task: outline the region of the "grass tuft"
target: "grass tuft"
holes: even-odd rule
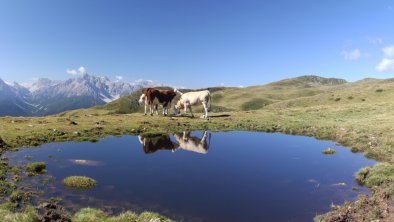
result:
[[[130,222],[139,221],[138,216],[138,215],[132,212],[128,211],[125,212],[120,214],[120,215],[108,218],[106,221],[107,222]]]
[[[65,186],[71,188],[75,189],[84,190],[90,189],[95,187],[97,183],[96,180],[93,179],[85,176],[71,176],[66,178],[62,181]]]
[[[80,210],[72,217],[72,221],[75,222],[88,222],[105,221],[107,218],[106,214],[103,211],[92,208],[84,208]]]
[[[324,154],[328,155],[332,155],[336,153],[335,149],[329,148],[325,149],[321,152]]]
[[[102,211],[97,209],[91,208],[84,208],[80,210],[72,217],[72,222],[99,222],[97,221],[104,222],[149,222],[153,221],[168,222],[172,222],[169,219],[156,213],[148,212],[144,212],[139,215],[129,211],[123,213],[117,216],[109,217]]]
[[[35,162],[28,164],[26,167],[26,172],[27,176],[36,176],[40,174],[42,174],[46,172],[46,163],[44,162]]]
[[[10,208],[10,207],[5,204],[1,204],[3,205],[0,205],[0,217],[2,222],[35,222],[39,221],[34,208],[32,207],[27,207],[21,212],[13,212]]]

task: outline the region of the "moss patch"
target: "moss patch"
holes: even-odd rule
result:
[[[10,194],[9,199],[9,201],[13,203],[24,201],[28,201],[29,199],[29,194],[25,192],[19,191],[14,191]]]
[[[26,167],[26,175],[30,176],[34,176],[45,173],[46,171],[46,163],[44,162],[35,162],[28,164]]]
[[[85,176],[71,176],[66,178],[62,181],[65,186],[70,188],[82,190],[90,189],[96,186],[97,181],[93,179]]]
[[[321,152],[324,154],[328,155],[332,155],[336,153],[335,149],[329,148],[325,149]]]

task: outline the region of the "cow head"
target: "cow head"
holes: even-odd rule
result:
[[[138,104],[140,105],[144,105],[143,104],[145,101],[145,97],[146,99],[145,94],[142,94],[140,97],[139,101],[138,99]]]
[[[178,101],[174,107],[174,115],[177,115],[179,113],[180,109],[184,108],[184,106],[182,102],[180,101]]]
[[[183,95],[181,94],[184,94],[175,88],[174,90],[175,94]]]

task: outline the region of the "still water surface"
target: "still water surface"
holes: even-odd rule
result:
[[[136,211],[151,210],[181,221],[311,221],[315,215],[329,210],[330,203],[340,204],[347,200],[354,200],[359,193],[368,193],[367,189],[358,186],[354,181],[354,173],[361,168],[376,163],[358,154],[352,154],[348,148],[336,146],[334,142],[317,140],[313,138],[278,134],[233,131],[229,132],[210,133],[204,132],[180,133],[152,138],[146,138],[134,136],[109,137],[96,143],[78,142],[51,143],[35,148],[22,149],[17,152],[7,154],[13,164],[26,163],[33,161],[47,161],[47,175],[24,179],[23,183],[34,184],[45,191],[44,197],[63,197],[62,204],[71,210],[87,206],[100,208],[114,214],[127,209]],[[78,191],[65,188],[60,181],[64,178],[73,175],[84,175],[97,179],[98,186],[88,191]],[[330,156],[322,154],[322,150],[328,147],[336,149],[337,153]],[[43,178],[50,178],[48,185],[42,185]],[[32,160],[26,160],[24,156],[32,156]],[[357,191],[352,191],[352,187],[356,187]]]

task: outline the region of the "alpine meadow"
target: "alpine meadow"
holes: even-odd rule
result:
[[[393,2],[389,1],[341,1],[264,1],[251,0],[185,1],[176,0],[150,1],[51,1],[43,0],[33,1],[0,1],[0,27],[4,32],[0,38],[0,222],[35,222],[44,221],[77,222],[264,221],[306,221],[325,222],[394,221],[394,31],[389,28],[394,18]]]

